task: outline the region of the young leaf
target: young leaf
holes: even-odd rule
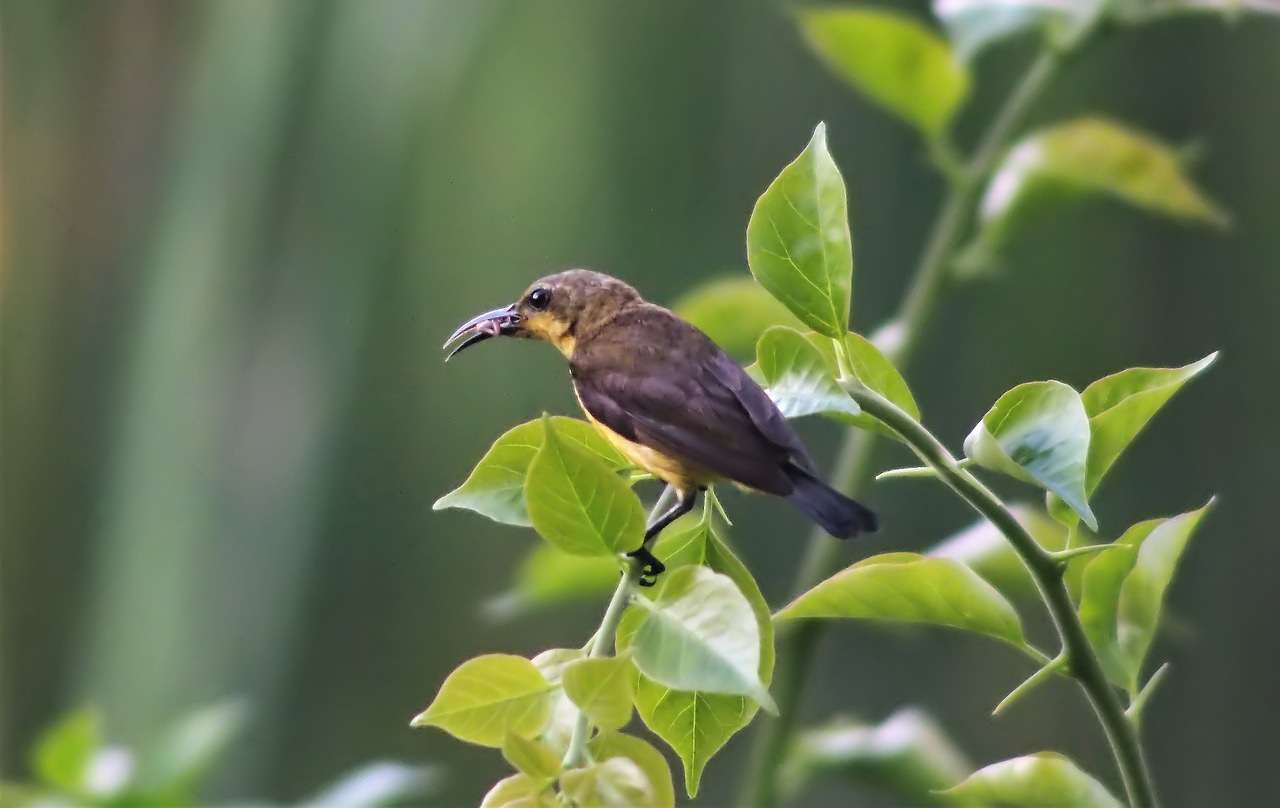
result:
[[[957,628],[988,635],[1020,647],[1023,643],[1023,631],[1017,612],[995,589],[962,564],[946,559],[925,557],[909,553],[893,553],[873,557],[853,565],[806,592],[775,615],[777,621],[816,617],[866,619],[895,622],[923,623]]]
[[[748,696],[770,711],[776,708],[759,676],[760,635],[750,604],[730,578],[702,567],[687,566],[668,573],[655,601],[638,601],[648,613],[629,641],[635,664],[644,676],[671,689]]]
[[[579,808],[634,808],[653,805],[656,800],[656,791],[642,768],[626,757],[614,757],[589,767],[567,770],[561,778],[562,792]]]
[[[1090,440],[1089,420],[1080,396],[1070,386],[1054,381],[1024,383],[1004,394],[967,437],[964,445],[967,456],[985,467],[1043,487],[1060,497],[1080,515],[1091,529],[1097,529],[1097,521],[1089,506],[1085,490],[1085,472]]]
[[[578,709],[563,691],[562,680],[564,670],[570,665],[585,657],[582,649],[551,649],[534,656],[531,661],[554,688],[553,705],[550,718],[541,735],[541,740],[562,756],[567,749],[578,715]]]
[[[1102,10],[1107,0],[976,0],[934,0],[935,12],[945,25],[956,48],[965,59],[971,60],[985,47],[1000,40],[1036,29],[1054,28],[1060,38],[1069,36]]]
[[[554,688],[532,662],[522,657],[492,653],[469,660],[448,675],[430,706],[412,720],[411,726],[436,726],[464,741],[484,746],[501,747],[507,733],[511,732],[528,737],[539,734],[547,724],[554,706]]]
[[[820,351],[798,331],[783,327],[772,327],[762,335],[757,348],[758,366],[765,380],[769,394],[785,416],[792,418],[821,413],[855,416],[861,413],[860,407],[837,383],[827,362]]]
[[[675,797],[671,774],[666,761],[662,754],[649,743],[637,737],[618,733],[609,732],[599,734],[589,742],[589,750],[595,760],[606,760],[617,757],[622,757],[630,760],[642,770],[654,792],[653,808],[674,808]]]
[[[981,240],[990,247],[1003,246],[1022,220],[1083,194],[1106,195],[1148,211],[1192,223],[1223,227],[1228,217],[1196,187],[1184,172],[1181,159],[1173,149],[1146,135],[1115,122],[1097,118],[1086,118],[1036,131],[1012,147],[991,179],[980,205]]]
[[[674,312],[702,330],[730,355],[741,361],[750,361],[760,337],[767,328],[778,325],[801,328],[802,324],[785,306],[750,277],[729,277],[703,284],[682,296],[671,306]]]
[[[539,418],[517,426],[502,435],[487,452],[464,483],[435,502],[432,509],[459,508],[468,509],[501,523],[525,527],[531,526],[525,503],[524,488],[529,467],[544,442],[545,426]],[[550,420],[558,436],[596,456],[613,470],[629,469],[630,465],[587,421],[554,415]]]
[[[968,93],[970,79],[967,69],[954,58],[948,43],[909,16],[869,7],[803,9],[799,14],[801,26],[811,46],[834,73],[855,88],[931,137],[936,137],[943,132]]]
[[[501,780],[490,789],[481,802],[480,808],[558,808],[559,804],[553,791],[548,784],[524,774],[516,774]]]
[[[560,550],[573,555],[611,555],[636,549],[641,544],[645,526],[645,515],[639,499],[622,480],[597,458],[557,436],[549,417],[544,422],[545,435],[543,445],[530,464],[525,493],[529,516],[537,532]]]
[[[135,787],[142,791],[187,795],[209,771],[219,756],[224,753],[243,727],[247,718],[247,706],[242,700],[230,700],[207,706],[186,716],[171,728],[140,761]]]
[[[518,771],[543,784],[547,784],[555,780],[561,773],[561,756],[547,746],[535,740],[508,731],[502,745],[503,758]]]
[[[981,804],[994,804],[1030,808],[1124,808],[1100,783],[1080,770],[1070,759],[1055,753],[1038,753],[993,764],[974,773],[961,783],[943,793],[955,799]]]
[[[43,732],[37,740],[33,752],[32,768],[39,779],[44,784],[75,793],[81,793],[85,786],[89,765],[102,740],[99,713],[91,708],[84,708],[64,716]]]
[[[635,686],[634,667],[624,658],[615,656],[579,660],[566,667],[562,675],[562,685],[568,698],[590,718],[591,722],[603,730],[616,730],[621,728],[630,720],[634,698]]]
[[[436,788],[440,780],[438,769],[383,761],[363,766],[343,776],[336,782],[298,806],[298,808],[388,808],[405,805],[416,798],[420,799]]]
[[[781,172],[756,203],[747,227],[747,251],[750,270],[760,284],[810,328],[834,338],[847,332],[853,263],[844,181],[827,148],[825,124],[819,124],[807,148]]]
[[[576,556],[566,553],[547,543],[537,543],[518,569],[512,587],[486,602],[484,609],[487,614],[499,620],[525,614],[568,601],[608,595],[617,585],[619,567],[616,558],[601,556]]]

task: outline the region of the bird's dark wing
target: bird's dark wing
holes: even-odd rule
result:
[[[684,463],[769,493],[788,495],[793,485],[784,469],[793,465],[808,470],[814,466],[797,435],[767,395],[734,361],[700,331],[661,308],[647,305],[627,314],[607,332],[578,347],[571,365],[578,395],[588,414],[622,436]],[[645,334],[646,342],[636,345],[634,334]]]

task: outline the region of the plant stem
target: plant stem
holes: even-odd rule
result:
[[[963,468],[939,440],[909,415],[879,394],[855,383],[847,386],[849,393],[866,412],[888,426],[903,439],[922,460],[936,470],[939,477],[1003,534],[1028,569],[1049,611],[1060,639],[1070,673],[1083,689],[1105,732],[1120,771],[1131,808],[1153,808],[1156,803],[1153,784],[1146,766],[1136,727],[1126,714],[1116,690],[1109,682],[1076,612],[1064,579],[1064,565],[1040,546],[1007,506],[971,473]]]
[[[895,319],[890,323],[899,332],[895,344],[881,347],[903,373],[931,320],[944,286],[949,265],[960,243],[984,182],[1027,112],[1058,71],[1064,52],[1045,46],[990,123],[969,160],[959,172],[948,172],[949,190],[928,238],[912,281]],[[741,804],[758,808],[772,808],[778,801],[778,771],[794,734],[801,695],[823,626],[823,621],[798,621],[781,635],[775,684],[780,715],[776,720],[766,722],[757,730],[750,774]],[[849,427],[843,438],[829,483],[849,495],[865,484],[873,468],[870,457],[877,442],[875,434]],[[804,593],[839,569],[839,546],[818,528],[812,532],[793,589],[794,597]],[[1071,47],[1077,47],[1088,35],[1083,31]]]

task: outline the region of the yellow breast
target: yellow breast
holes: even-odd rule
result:
[[[695,490],[704,487],[714,481],[714,476],[702,470],[693,468],[671,457],[651,448],[627,439],[597,420],[583,407],[583,411],[586,417],[609,442],[626,458],[636,466],[657,478],[674,486],[682,492]]]

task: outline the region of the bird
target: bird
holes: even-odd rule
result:
[[[487,311],[465,322],[445,341],[444,348],[457,343],[445,360],[474,345],[497,336],[540,340],[551,344],[566,357],[576,397],[588,421],[631,463],[674,488],[676,502],[647,525],[641,547],[628,554],[640,562],[642,584],[651,585],[666,568],[649,548],[661,531],[694,508],[700,494],[717,481],[728,480],[744,488],[784,498],[833,537],[845,539],[878,529],[875,513],[824,482],[802,440],[763,388],[704,332],[664,307],[645,301],[631,285],[606,274],[588,269],[571,269],[537,279],[513,304]]]

